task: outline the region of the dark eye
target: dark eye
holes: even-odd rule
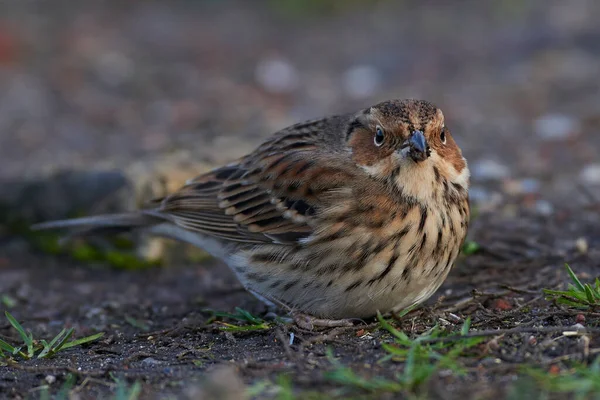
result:
[[[379,147],[380,146],[383,144],[384,140],[384,133],[381,127],[377,125],[376,129],[376,133],[374,137],[374,144]]]
[[[444,144],[446,144],[446,130],[444,127],[441,131],[440,136],[441,142]]]

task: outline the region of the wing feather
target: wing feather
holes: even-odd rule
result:
[[[177,192],[163,199],[157,211],[169,215],[172,221],[188,229],[201,232],[227,240],[249,243],[293,243],[312,234],[320,210],[340,185],[352,178],[351,168],[341,161],[346,158],[321,152],[325,119],[297,125],[281,132],[258,148],[255,152],[235,163],[214,170],[191,180]]]

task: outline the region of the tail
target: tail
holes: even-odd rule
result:
[[[136,212],[117,214],[111,214],[79,218],[63,220],[52,221],[36,224],[31,226],[31,230],[37,231],[42,230],[66,230],[70,232],[69,236],[76,236],[111,233],[125,232],[131,230],[150,227],[160,223],[165,222],[166,218],[151,211],[140,211]]]

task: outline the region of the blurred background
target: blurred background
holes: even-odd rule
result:
[[[471,1],[263,0],[98,1],[2,1],[0,9],[0,203],[27,208],[32,219],[56,218],[78,211],[90,212],[87,205],[110,197],[115,188],[126,187],[137,203],[175,188],[191,176],[251,151],[261,140],[280,128],[306,119],[359,109],[389,98],[425,98],[443,109],[449,126],[470,162],[473,178],[472,202],[482,210],[521,205],[546,215],[558,208],[578,206],[595,193],[600,181],[599,137],[600,107],[600,2],[592,0]],[[134,206],[116,201],[119,209]],[[90,211],[101,211],[101,204]]]

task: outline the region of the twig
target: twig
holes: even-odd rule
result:
[[[423,340],[422,343],[440,343],[456,341],[463,339],[481,337],[488,337],[524,333],[542,333],[573,332],[577,334],[581,334],[600,333],[600,328],[594,328],[576,329],[568,327],[519,327],[519,328],[492,330],[487,330],[469,333],[465,335],[457,335]]]
[[[499,287],[505,289],[506,289],[512,292],[523,294],[539,294],[539,291],[530,290],[526,289],[522,289],[511,286],[507,284],[500,284]]]

